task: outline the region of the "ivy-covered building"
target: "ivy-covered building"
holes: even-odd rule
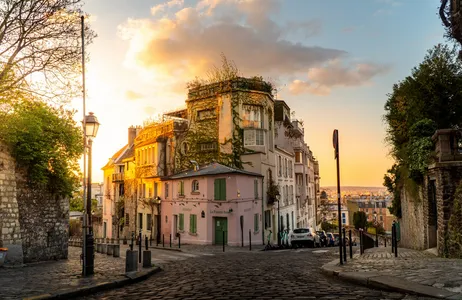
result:
[[[262,182],[256,185],[263,204],[258,213],[259,228],[257,240],[264,240],[265,229],[273,230],[275,242],[278,225],[276,195],[287,191],[287,197],[297,198],[297,202],[292,201],[293,210],[287,213],[294,218],[294,226],[315,226],[315,209],[319,172],[315,170],[317,164],[304,141],[303,129],[300,121],[289,121],[288,131],[292,133],[298,129],[302,134],[294,137],[282,136],[278,139],[277,148],[275,139],[279,132],[275,126],[275,103],[283,103],[275,100],[272,93],[274,87],[260,78],[237,78],[209,84],[197,83],[189,87],[186,108],[164,114],[163,120],[143,127],[137,133],[133,141],[133,149],[134,177],[130,184],[133,188],[129,196],[127,189],[128,181],[124,178],[124,199],[136,199],[136,211],[127,215],[127,210],[122,217],[118,217],[120,226],[130,226],[135,223],[133,230],[158,239],[164,234],[175,239],[178,226],[170,226],[172,220],[179,220],[179,216],[171,210],[163,211],[175,202],[181,190],[172,186],[170,179],[173,174],[178,174],[197,165],[207,165],[215,163],[235,169],[262,175]],[[276,175],[276,154],[284,150],[293,162],[292,193],[291,188],[279,187]],[[298,177],[300,181],[299,190],[295,182]],[[300,168],[304,170],[297,178],[297,172]],[[127,169],[113,169],[119,173]],[[295,210],[295,203],[302,208]],[[297,154],[300,159],[297,166]],[[107,182],[108,186],[116,182]],[[229,226],[235,223],[227,222]]]

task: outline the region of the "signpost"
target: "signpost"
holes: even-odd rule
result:
[[[337,189],[338,211],[338,217],[339,239],[339,249],[340,261],[340,265],[343,265],[343,246],[344,240],[342,236],[342,229],[341,208],[341,201],[340,180],[339,155],[339,144],[338,131],[336,128],[333,133],[333,144],[336,162],[337,174]]]

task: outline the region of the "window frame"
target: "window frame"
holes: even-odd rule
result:
[[[192,234],[197,234],[197,215],[195,214],[190,214],[190,222],[189,233]]]
[[[199,186],[200,188],[199,181],[197,179],[193,179],[195,180],[192,180],[191,187],[191,193],[198,193],[199,191]]]
[[[183,213],[179,213],[178,218],[178,230],[182,232],[184,232],[184,215]]]
[[[226,178],[215,178],[214,181],[214,200],[217,201],[226,201],[227,196],[226,193],[227,193],[226,188]]]

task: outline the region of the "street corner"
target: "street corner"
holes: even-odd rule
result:
[[[342,272],[342,268],[340,266],[338,262],[338,260],[334,260],[330,262],[325,264],[321,267],[322,272],[327,275],[332,276],[338,277],[341,272]]]

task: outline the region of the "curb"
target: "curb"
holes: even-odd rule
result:
[[[152,249],[161,250],[174,251],[178,252],[182,252],[184,251],[178,248],[163,247],[153,246],[149,246],[150,250],[152,247]]]
[[[66,290],[62,292],[54,294],[45,294],[24,298],[24,300],[32,300],[55,299],[67,299],[84,296],[100,292],[117,288],[136,283],[145,280],[151,276],[163,270],[159,267],[155,267],[149,270],[124,274],[125,278],[108,282],[104,282],[93,285],[80,288],[76,289],[72,289]]]
[[[383,275],[377,272],[344,272],[338,264],[337,260],[324,264],[321,269],[325,275],[332,276],[338,279],[352,283],[362,285],[371,288],[391,291],[436,298],[441,299],[452,299],[450,300],[462,299],[462,294],[458,293],[455,293],[442,289],[424,285],[393,276]]]

